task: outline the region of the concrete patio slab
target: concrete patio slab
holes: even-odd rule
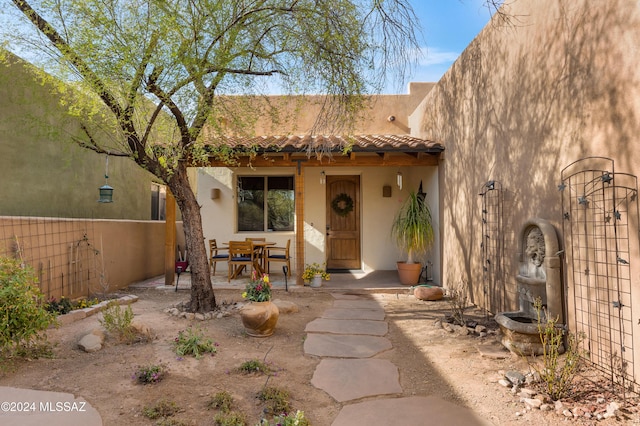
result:
[[[332,335],[309,333],[304,343],[304,350],[305,354],[327,357],[346,358],[369,358],[381,352],[391,349],[392,346],[390,341],[383,337],[359,335]]]
[[[363,299],[361,300],[335,300],[333,304],[334,308],[355,309],[380,310],[384,313],[384,310],[379,303],[373,300],[367,299]]]
[[[0,424],[4,426],[38,426],[42,425],[53,426],[99,426],[103,424],[100,413],[82,398],[76,398],[73,394],[57,392],[44,391],[7,387],[0,387]]]
[[[397,367],[388,360],[376,359],[323,359],[316,368],[311,383],[316,387],[323,390],[339,402],[343,402],[376,395],[385,395],[401,393],[402,389],[399,382],[399,375]]]
[[[334,299],[341,300],[367,300],[366,298],[361,295],[345,293],[337,293],[333,292],[335,293],[331,293],[331,295]]]
[[[383,321],[344,319],[334,319],[318,318],[307,324],[305,330],[307,332],[322,332],[336,334],[346,334],[365,335],[382,336],[386,335],[388,331],[388,327],[387,323]]]
[[[479,418],[470,410],[433,396],[426,397],[390,398],[372,400],[345,406],[333,422],[331,426],[377,426],[400,425],[477,426],[488,426],[492,424],[487,421]]]
[[[332,319],[353,320],[376,320],[380,321],[385,319],[385,311],[378,309],[373,310],[371,309],[357,309],[335,308],[329,308],[322,313],[322,318]]]

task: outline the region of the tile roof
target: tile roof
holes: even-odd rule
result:
[[[297,152],[325,144],[333,151],[340,151],[351,142],[353,152],[418,152],[439,153],[444,151],[444,146],[440,143],[422,139],[407,135],[355,135],[351,136],[331,135],[290,135],[286,136],[268,136],[240,137],[226,136],[210,141],[210,145],[223,144],[233,148],[257,146],[263,152],[275,151],[282,152]]]

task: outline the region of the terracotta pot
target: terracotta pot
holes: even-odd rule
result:
[[[279,316],[279,311],[277,306],[270,301],[265,302],[252,302],[244,307],[240,312],[242,322],[248,335],[255,337],[267,337],[273,335]]]
[[[397,266],[399,277],[400,283],[404,285],[415,285],[419,282],[420,275],[422,268],[420,263],[415,263],[397,262]]]

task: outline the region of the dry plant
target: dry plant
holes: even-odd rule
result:
[[[464,313],[468,303],[468,283],[466,279],[462,279],[453,287],[447,289],[447,297],[451,310],[451,317],[454,323],[463,326],[465,325]]]

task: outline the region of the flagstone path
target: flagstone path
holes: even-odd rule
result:
[[[392,344],[385,336],[388,330],[384,309],[375,301],[365,296],[333,293],[334,300],[333,307],[325,311],[321,317],[308,323],[305,330],[307,334],[304,345],[305,354],[321,357],[311,381],[314,386],[325,391],[338,402],[345,404],[331,426],[368,426],[396,424],[409,425],[433,424],[441,426],[456,425],[489,425],[490,423],[478,418],[472,411],[434,396],[420,396],[404,397],[397,367],[388,360],[374,358],[379,354],[392,348]]]

